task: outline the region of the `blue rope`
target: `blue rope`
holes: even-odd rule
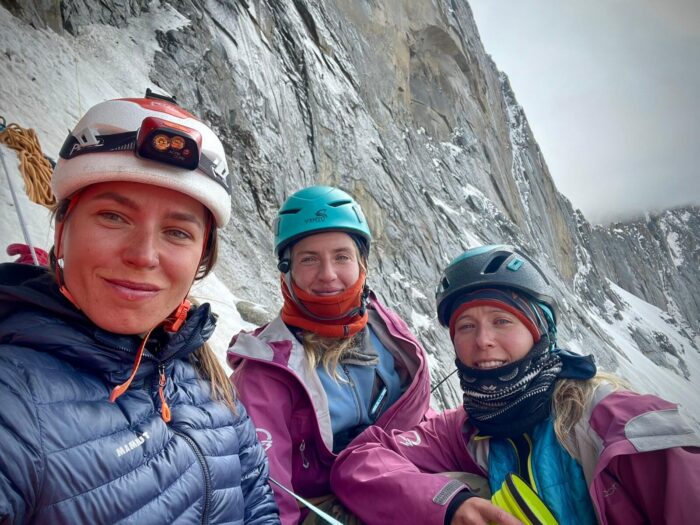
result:
[[[0,132],[3,132],[6,128],[6,120],[4,116],[0,116]]]

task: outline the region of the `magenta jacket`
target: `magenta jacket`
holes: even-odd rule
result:
[[[278,316],[271,323],[252,334],[242,333],[237,336],[228,352],[228,362],[235,371],[232,376],[238,395],[256,426],[258,436],[267,452],[270,466],[270,477],[305,498],[330,494],[330,470],[336,456],[332,451],[333,436],[327,398],[317,373],[309,369],[303,347]],[[386,308],[372,294],[369,310],[369,322],[381,341],[393,353],[399,374],[410,379],[410,383],[402,395],[377,421],[377,427],[388,430],[413,428],[429,414],[430,382],[426,353],[402,319]],[[279,507],[281,520],[284,525],[298,524],[303,515],[294,498],[272,484]]]
[[[624,391],[613,392],[604,384],[599,388],[571,436],[571,441],[583,470],[598,520],[603,525],[623,525],[697,523],[700,499],[700,437],[679,414],[676,406],[657,397]],[[350,510],[368,525],[384,525],[413,523],[443,525],[448,504],[454,496],[468,487],[439,473],[458,471],[488,476],[488,438],[474,440],[474,427],[469,424],[464,409],[460,407],[425,421],[411,430],[390,432],[371,426],[353,441],[339,456],[333,467],[331,485],[334,492]]]

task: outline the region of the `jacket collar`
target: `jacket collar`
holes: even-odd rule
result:
[[[279,315],[273,321],[252,333],[242,332],[235,337],[229,350],[227,359],[231,367],[235,368],[242,359],[249,358],[276,363],[294,368],[291,361],[295,361],[299,359],[292,359],[292,352],[300,358],[303,358],[303,348]]]

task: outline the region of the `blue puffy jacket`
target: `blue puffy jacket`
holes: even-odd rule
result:
[[[0,274],[0,523],[200,523],[259,524],[279,523],[276,505],[267,481],[268,469],[266,458],[243,406],[239,404],[235,416],[225,405],[210,398],[210,382],[200,379],[189,358],[213,332],[214,320],[207,304],[192,310],[184,327],[175,334],[161,333],[148,345],[136,377],[127,391],[112,404],[108,398],[112,388],[128,379],[140,341],[137,337],[118,335],[99,329],[61,296],[47,271],[26,265],[2,264]],[[159,367],[167,376],[165,395],[173,416],[167,425],[160,416]]]

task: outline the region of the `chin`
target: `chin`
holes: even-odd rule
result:
[[[112,315],[96,316],[91,316],[86,312],[91,321],[100,328],[106,331],[121,335],[141,335],[146,333],[154,327],[161,323],[165,319],[165,315],[162,318],[150,320],[148,316],[135,314],[131,312],[127,315],[120,315],[114,312]]]

